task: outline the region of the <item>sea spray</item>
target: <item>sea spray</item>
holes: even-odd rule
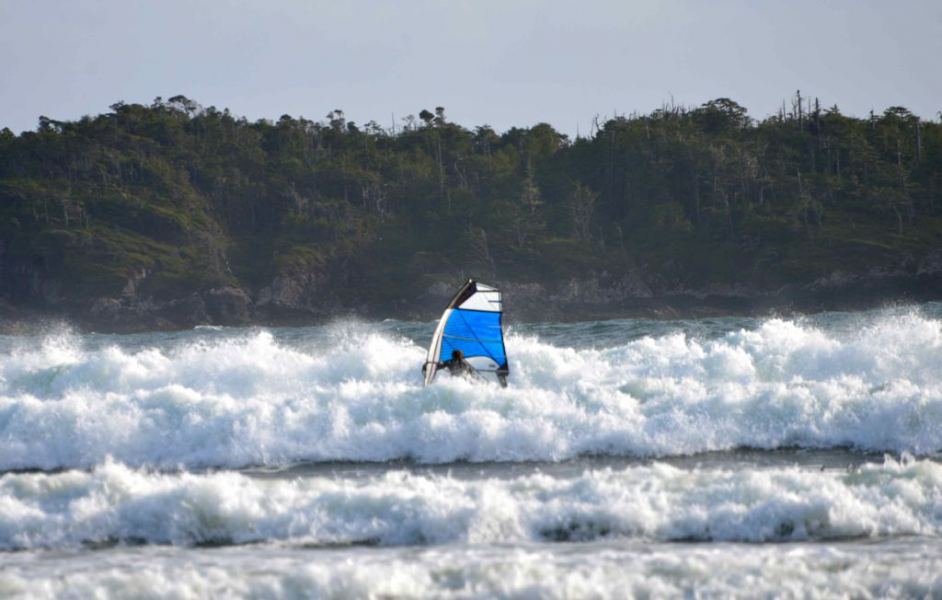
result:
[[[617,469],[589,469],[569,478],[537,473],[495,478],[467,478],[394,470],[359,476],[257,477],[235,472],[195,473],[157,473],[108,462],[90,471],[6,474],[0,480],[0,549],[68,548],[109,543],[173,544],[181,546],[240,544],[278,541],[305,546],[483,544],[574,542],[624,538],[660,541],[714,541],[769,542],[939,535],[942,531],[942,465],[928,460],[887,461],[883,464],[869,464],[850,471],[779,467],[760,469],[682,469],[661,463]]]
[[[44,338],[0,340],[0,470],[91,467],[111,456],[123,464],[164,468],[231,467],[322,461],[554,461],[582,455],[667,456],[736,448],[849,447],[864,450],[931,454],[942,449],[942,333],[938,317],[921,310],[894,309],[852,318],[842,314],[803,319],[765,319],[710,332],[678,322],[610,322],[513,328],[507,342],[512,372],[508,389],[445,377],[424,389],[419,370],[431,324],[349,323],[288,330],[228,329],[130,336],[50,335]]]
[[[859,544],[771,544],[762,546],[733,544],[586,544],[545,547],[436,546],[417,549],[358,547],[333,549],[329,552],[288,548],[275,544],[210,550],[160,547],[117,548],[86,553],[50,552],[6,554],[0,574],[0,593],[19,598],[169,598],[234,597],[302,599],[317,598],[440,598],[449,599],[542,598],[553,599],[643,597],[766,598],[937,598],[942,590],[942,559],[932,542],[909,539],[906,545],[890,542]]]

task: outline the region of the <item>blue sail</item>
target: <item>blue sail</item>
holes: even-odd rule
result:
[[[425,385],[429,385],[434,379],[438,369],[452,359],[454,351],[460,351],[464,360],[473,372],[494,372],[501,385],[505,385],[509,370],[502,328],[502,301],[499,289],[470,280],[461,287],[445,310],[435,330],[423,369]]]
[[[438,360],[443,361],[450,359],[454,350],[461,350],[466,358],[479,357],[487,357],[494,361],[493,370],[507,366],[507,360],[502,331],[502,312],[469,310],[459,308],[452,311],[445,326],[442,337],[441,348]]]

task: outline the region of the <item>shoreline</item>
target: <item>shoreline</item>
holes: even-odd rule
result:
[[[605,303],[597,303],[559,300],[550,305],[537,303],[528,295],[514,296],[512,283],[505,294],[506,304],[505,323],[526,323],[600,321],[623,319],[675,320],[734,317],[754,318],[771,317],[789,317],[822,313],[876,310],[884,307],[913,305],[942,300],[942,277],[932,283],[908,281],[919,285],[896,285],[877,288],[814,292],[804,288],[781,290],[777,294],[735,295],[701,294],[673,294],[644,298],[627,298]],[[431,321],[437,319],[443,304],[438,298],[422,297],[413,303],[397,302],[383,306],[337,307],[325,311],[271,313],[250,305],[241,312],[204,319],[193,319],[186,313],[175,319],[158,311],[150,312],[134,304],[127,305],[123,311],[101,318],[71,307],[43,309],[27,308],[0,302],[0,335],[32,335],[65,327],[81,333],[119,334],[184,331],[203,326],[246,327],[299,327],[320,325],[340,319]],[[408,303],[413,309],[403,309]]]

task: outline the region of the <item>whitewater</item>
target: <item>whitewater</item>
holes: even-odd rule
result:
[[[508,388],[444,376],[425,389],[419,369],[435,322],[346,321],[301,328],[218,328],[125,335],[83,333],[55,324],[32,336],[0,336],[0,597],[455,597],[849,597],[942,597],[942,303],[784,317],[606,321],[528,324],[511,322],[506,340],[511,372]]]

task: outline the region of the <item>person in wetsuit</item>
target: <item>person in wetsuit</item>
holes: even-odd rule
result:
[[[450,359],[439,363],[439,368],[447,368],[450,375],[455,376],[459,375],[472,374],[474,371],[473,367],[464,359],[464,353],[460,350],[457,349],[453,351]]]
[[[450,360],[438,362],[436,365],[437,369],[446,368],[451,376],[461,375],[469,375],[474,373],[474,368],[465,360],[462,350],[453,350]],[[425,373],[430,363],[423,364],[422,372]]]
[[[470,376],[476,373],[475,369],[465,360],[463,352],[457,349],[452,352],[451,359],[437,363],[437,368],[446,368],[451,376]],[[507,387],[507,372],[504,370],[497,370],[498,383],[503,387]],[[425,364],[422,370],[424,375],[429,364]]]

